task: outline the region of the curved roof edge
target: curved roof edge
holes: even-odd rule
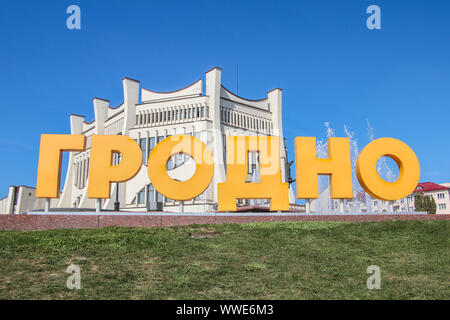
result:
[[[229,94],[234,97],[241,99],[245,101],[252,102],[259,102],[264,101],[268,99],[267,97],[262,99],[250,99],[244,98],[232,92],[228,89],[222,85],[220,86]]]
[[[244,98],[237,95],[233,93],[227,89],[222,85],[221,86],[221,91],[220,95],[221,99],[228,100],[232,102],[233,103],[237,103],[245,106],[254,108],[265,111],[270,111],[269,108],[268,97],[264,98],[265,99],[253,100]]]
[[[189,95],[202,95],[202,79],[200,79],[192,83],[185,87],[177,90],[165,92],[160,92],[154,91],[144,88],[143,87],[141,92],[142,94],[141,100],[144,101],[161,99],[177,97]]]
[[[124,100],[122,103],[115,107],[108,105],[108,108],[114,110],[119,108],[124,104]]]

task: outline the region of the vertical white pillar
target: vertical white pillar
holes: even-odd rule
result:
[[[345,212],[344,203],[344,199],[339,199],[339,208],[341,213]]]
[[[101,200],[102,199],[98,198],[96,200],[96,212],[100,212],[101,210]]]
[[[309,199],[304,200],[306,201],[305,204],[305,209],[306,213],[310,213],[310,208],[311,200]]]
[[[145,195],[144,195],[146,207],[148,211],[148,206],[149,200],[148,196],[149,192],[149,185],[146,185],[145,188]]]
[[[212,198],[213,202],[217,203],[218,199],[217,188],[217,184],[225,181],[225,168],[223,162],[223,147],[221,129],[220,118],[221,86],[221,77],[222,69],[216,67],[206,72],[206,96],[209,96],[208,100],[211,123],[211,127],[207,127],[212,131],[212,138],[208,146],[213,151],[214,165],[214,175],[208,198]],[[196,111],[194,108],[192,112]]]
[[[139,81],[129,78],[123,78],[122,81],[123,85],[124,99],[124,122],[122,132],[124,135],[128,135],[128,130],[135,125],[136,117],[136,105],[139,101],[139,89],[140,85]]]
[[[180,212],[184,212],[184,201],[180,201],[179,204],[179,208]]]
[[[48,213],[50,208],[50,198],[45,198],[45,210],[44,208],[45,213]]]

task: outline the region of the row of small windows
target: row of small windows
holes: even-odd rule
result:
[[[169,109],[154,111],[150,111],[139,113],[136,117],[136,125],[140,126],[157,124],[166,122],[177,121],[189,120],[200,119],[208,116],[208,106],[195,106],[191,106],[180,109]]]
[[[433,196],[434,196],[438,199],[442,200],[445,199],[445,193],[439,193],[436,195],[424,195],[425,196],[430,198],[431,201],[433,198]]]
[[[400,200],[390,201],[386,201],[372,200],[373,205],[382,205],[388,203],[393,203],[391,204],[398,203],[404,204],[405,203],[405,199],[398,199]]]
[[[272,125],[271,121],[261,118],[245,114],[224,108],[221,108],[221,115],[220,113],[222,123],[240,127],[242,128],[269,133],[270,134],[272,130]]]

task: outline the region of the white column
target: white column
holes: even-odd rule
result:
[[[149,200],[148,198],[149,190],[149,185],[146,185],[145,188],[145,196],[144,194],[145,204],[146,208],[148,208],[148,204]]]
[[[97,198],[96,201],[96,212],[100,212],[101,210],[101,198]]]
[[[83,181],[84,183],[84,158],[82,155],[80,158],[80,174],[79,187],[80,189],[84,188]]]
[[[134,127],[135,118],[136,114],[136,105],[139,101],[139,88],[140,86],[139,81],[129,78],[125,78],[121,80],[123,84],[124,102],[124,123],[122,131],[124,135],[128,135],[129,128]]]
[[[50,208],[50,198],[46,198],[45,201],[45,210],[44,208],[45,213],[48,213]]]
[[[149,131],[146,131],[146,157],[145,161],[142,162],[145,163],[148,165],[147,160],[148,162],[148,158],[150,154],[150,135]]]
[[[105,122],[107,118],[107,111],[109,104],[109,100],[107,100],[99,98],[94,98],[93,101],[94,106],[95,124],[95,134],[101,135],[104,134],[105,124]]]

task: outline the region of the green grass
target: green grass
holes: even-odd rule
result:
[[[233,224],[161,228],[113,228],[82,230],[22,231],[0,231],[0,299],[450,299],[450,272],[449,221],[386,221],[370,223],[314,222]],[[81,290],[67,290],[65,281],[69,275],[64,271],[71,263],[81,267]],[[381,290],[368,290],[366,285],[368,265],[378,265],[381,269]],[[188,233],[215,232],[208,237],[190,237]]]

